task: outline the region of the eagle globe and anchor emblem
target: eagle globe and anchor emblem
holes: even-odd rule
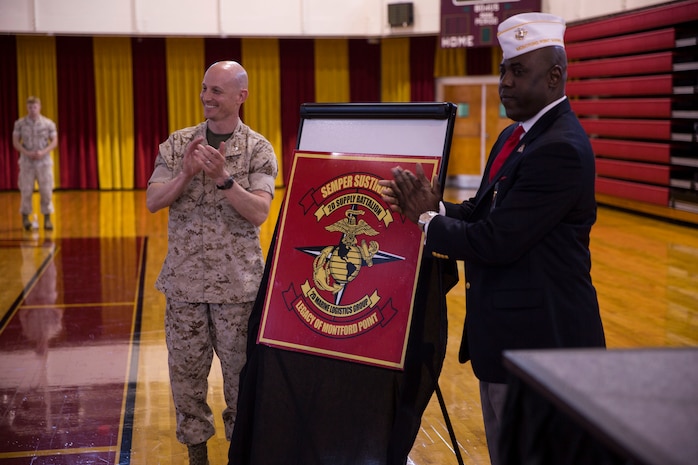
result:
[[[350,209],[345,212],[347,218],[341,220],[325,228],[329,232],[340,232],[344,235],[338,245],[324,247],[313,263],[314,272],[313,277],[315,284],[321,289],[337,294],[350,282],[356,278],[363,264],[373,266],[372,258],[379,251],[379,243],[371,240],[368,245],[364,239],[359,246],[356,236],[360,234],[375,236],[379,233],[361,218],[357,223],[357,216],[365,214],[363,210]]]
[[[338,244],[315,247],[308,247],[296,248],[302,252],[315,256],[313,263],[313,281],[319,290],[325,291],[332,294],[335,306],[350,307],[342,305],[342,297],[348,285],[357,278],[362,268],[405,259],[401,256],[381,251],[378,241],[361,239],[360,243],[356,236],[364,235],[374,237],[380,234],[368,222],[359,217],[366,213],[353,205],[345,211],[345,218],[325,227],[326,231],[342,233],[342,237]],[[332,317],[351,317],[363,310],[358,308],[355,312],[345,312],[340,315],[329,312]]]

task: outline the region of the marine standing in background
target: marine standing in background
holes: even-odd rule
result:
[[[55,122],[41,114],[41,103],[38,97],[30,96],[27,100],[27,115],[15,122],[12,136],[14,148],[20,153],[18,185],[21,193],[20,211],[21,212],[24,230],[31,231],[34,227],[30,218],[32,214],[32,196],[34,191],[35,183],[38,183],[40,196],[40,209],[44,217],[44,230],[52,230],[53,226],[50,216],[53,212],[52,196],[54,183],[53,172],[53,161],[50,153],[57,146],[58,136]]]
[[[605,347],[605,340],[596,292],[591,279],[590,231],[596,219],[595,182],[595,158],[587,135],[572,110],[565,92],[567,62],[563,40],[565,24],[561,18],[543,13],[525,13],[510,17],[498,25],[498,39],[503,51],[499,82],[500,99],[508,117],[516,122],[502,132],[493,147],[476,196],[459,204],[440,201],[440,190],[431,185],[420,166],[415,174],[397,167],[393,170],[394,180],[380,181],[385,188],[384,199],[422,228],[426,235],[424,253],[465,262],[466,290],[466,315],[459,356],[461,363],[471,361],[474,373],[479,380],[485,430],[492,465],[500,465],[501,439],[500,431],[507,388],[507,371],[503,365],[503,352],[507,350],[591,347]]]
[[[207,402],[208,379],[214,350],[221,362],[226,406],[222,414],[227,440],[231,438],[236,416],[240,372],[245,363],[248,321],[264,270],[264,264],[258,228],[266,220],[270,210],[278,168],[275,153],[268,140],[245,125],[239,117],[240,108],[248,96],[248,75],[238,62],[226,61],[212,64],[204,75],[200,96],[206,120],[198,125],[176,131],[161,145],[147,191],[147,207],[152,213],[169,206],[168,252],[155,286],[166,296],[165,328],[171,384],[177,418],[176,437],[188,447],[190,465],[208,464],[207,440],[215,434],[212,412]]]

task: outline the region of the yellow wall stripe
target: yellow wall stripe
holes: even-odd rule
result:
[[[436,78],[452,76],[463,76],[466,72],[466,48],[445,48],[437,47],[436,54],[434,76]]]
[[[130,38],[116,38],[94,37],[93,43],[97,125],[97,155],[100,189],[132,189],[134,185],[134,152],[133,81]]]
[[[168,125],[170,133],[185,127],[193,126],[203,121],[203,110],[200,99],[201,84],[205,70],[204,38],[166,38],[166,57],[168,113]]]
[[[315,40],[315,94],[316,102],[341,103],[345,103],[350,101],[350,82],[348,48],[348,41],[345,39],[325,39],[323,40]]]
[[[491,71],[493,75],[500,75],[499,67],[503,59],[503,53],[500,47],[491,47],[492,55],[492,71]]]
[[[58,120],[57,81],[56,50],[54,37],[36,36],[17,36],[16,40],[17,54],[17,74],[18,108],[20,117],[27,114],[26,99],[30,96],[35,96],[41,98],[42,114],[55,122],[57,126],[59,141],[61,136],[60,122]],[[54,188],[60,187],[59,153],[57,148],[53,153]]]
[[[390,38],[381,40],[381,100],[384,102],[409,102],[411,98],[409,47],[409,38]]]
[[[280,173],[282,173],[282,145],[280,107],[280,71],[278,39],[258,39],[244,38],[241,43],[242,53],[241,63],[248,73],[249,83],[249,94],[248,99],[244,104],[244,122],[254,130],[266,137],[274,148]],[[283,176],[279,175],[276,179],[276,184],[278,188],[283,185]]]

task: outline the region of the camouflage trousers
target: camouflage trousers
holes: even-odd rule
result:
[[[223,378],[223,388],[226,407],[222,414],[227,440],[231,438],[236,416],[239,387],[239,375],[246,361],[247,328],[253,302],[238,304],[218,304],[173,302],[168,300],[166,308],[165,325],[170,380],[177,420],[176,437],[182,444],[192,445],[202,443],[215,434],[213,415],[207,400],[208,377],[212,364],[214,351],[220,360]]]
[[[18,185],[21,195],[20,214],[25,215],[32,213],[32,197],[37,181],[40,197],[40,209],[42,214],[50,214],[54,212],[52,197],[54,184],[53,173],[53,162],[51,157],[47,156],[40,160],[32,160],[25,156],[20,156],[19,163]]]

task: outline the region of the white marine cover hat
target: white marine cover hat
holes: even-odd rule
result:
[[[565,21],[561,18],[551,14],[541,13],[523,13],[511,17],[499,24],[497,36],[503,52],[503,59],[509,59],[537,49],[549,46],[564,46]]]

